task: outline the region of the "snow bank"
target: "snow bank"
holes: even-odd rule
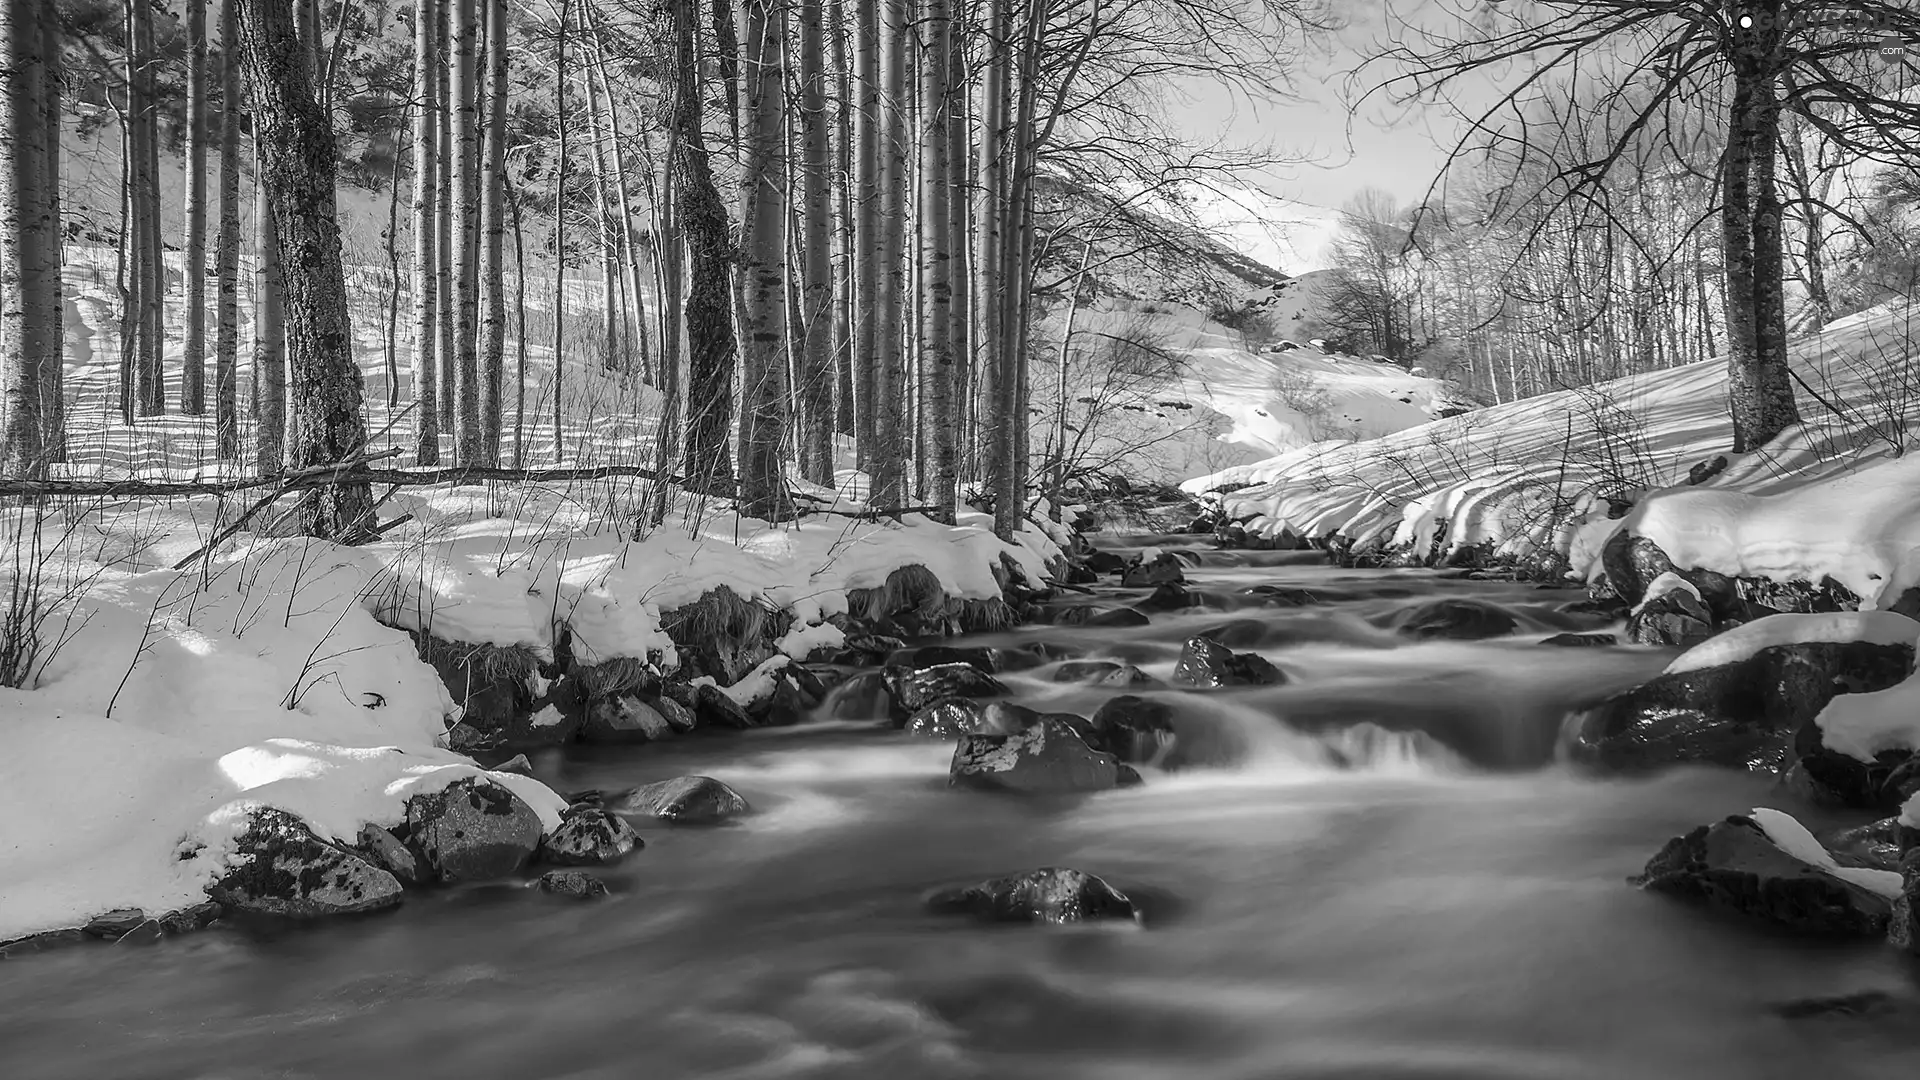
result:
[[[1632,614],[1640,614],[1646,607],[1672,592],[1682,592],[1688,594],[1695,600],[1704,604],[1704,600],[1697,587],[1676,573],[1669,571],[1659,575],[1649,584],[1641,601],[1632,610]]]
[[[1839,695],[1831,700],[1816,717],[1824,747],[1870,763],[1878,753],[1889,750],[1920,750],[1920,673],[1915,673],[1898,684],[1880,691]]]
[[[1833,613],[1786,613],[1767,616],[1721,633],[1679,656],[1665,670],[1665,674],[1676,674],[1737,663],[1769,647],[1799,643],[1826,642],[1857,642],[1881,645],[1913,644],[1920,636],[1920,623],[1903,615],[1887,612],[1837,612]],[[1846,695],[1852,697],[1869,697],[1873,695]]]
[[[1829,875],[1890,899],[1898,898],[1901,893],[1901,875],[1894,872],[1852,867],[1842,867],[1808,830],[1790,815],[1769,808],[1754,808],[1749,814],[1774,844],[1793,857]]]

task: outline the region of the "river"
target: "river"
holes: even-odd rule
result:
[[[689,772],[717,776],[746,794],[758,813],[720,829],[643,827],[646,849],[601,872],[616,896],[579,905],[503,883],[412,895],[399,911],[272,933],[213,930],[153,946],[74,948],[0,961],[0,1075],[15,1080],[178,1078],[823,1078],[1247,1078],[1832,1078],[1913,1075],[1920,1033],[1911,969],[1884,945],[1809,943],[1629,888],[1624,882],[1668,836],[1758,804],[1791,807],[1753,776],[1694,770],[1634,781],[1581,778],[1553,764],[1554,741],[1567,711],[1657,673],[1670,654],[1649,650],[1540,647],[1529,642],[1575,623],[1552,609],[1580,594],[1410,571],[1340,571],[1290,553],[1205,552],[1190,581],[1217,591],[1273,583],[1324,589],[1332,603],[1164,616],[1137,630],[1037,627],[975,641],[1044,640],[1168,673],[1186,634],[1229,618],[1258,620],[1259,650],[1291,676],[1287,686],[1199,695],[1178,726],[1188,768],[1147,772],[1145,786],[1078,799],[1021,799],[947,789],[949,747],[846,721],[629,748],[557,750],[536,760],[536,773],[560,790],[618,788]],[[1144,927],[1058,930],[984,926],[921,910],[925,891],[1049,864],[1097,872],[1142,903]],[[1433,596],[1480,597],[1518,612],[1529,632],[1485,643],[1408,643],[1374,624]],[[1784,1002],[1878,990],[1893,994],[1893,1016],[1783,1018]],[[1020,701],[1086,713],[1112,692],[1054,686],[1041,671],[1006,677]]]

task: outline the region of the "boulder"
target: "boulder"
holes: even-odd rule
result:
[[[1822,844],[1840,865],[1899,873],[1901,851],[1899,818],[1890,817],[1869,824],[1835,831],[1820,838]]]
[[[1560,647],[1608,647],[1618,645],[1619,641],[1616,635],[1611,633],[1563,633],[1541,640],[1540,645]]]
[[[1176,687],[1214,688],[1255,685],[1276,685],[1286,682],[1285,675],[1264,658],[1252,653],[1235,653],[1222,644],[1205,637],[1196,636],[1187,640],[1169,682]]]
[[[1893,899],[1888,941],[1910,955],[1920,956],[1920,829],[1899,823],[1897,836],[1899,851],[1898,865],[1901,876],[1901,894]]]
[[[697,726],[738,730],[745,730],[756,726],[750,714],[732,698],[715,685],[704,683],[691,688],[690,708],[695,717]]]
[[[921,669],[952,664],[967,664],[983,674],[992,675],[1008,669],[1004,666],[1005,650],[986,647],[963,647],[944,645],[899,649],[887,659],[887,668]]]
[[[1614,592],[1629,605],[1637,605],[1645,597],[1648,587],[1663,574],[1675,570],[1674,564],[1664,551],[1649,538],[1632,534],[1623,529],[1616,531],[1602,547],[1602,564],[1607,581]]]
[[[1133,605],[1136,610],[1149,613],[1159,613],[1179,611],[1191,608],[1204,608],[1210,606],[1204,594],[1198,593],[1181,583],[1165,583],[1155,587],[1153,592]]]
[[[690,708],[669,696],[662,694],[649,698],[642,698],[642,702],[659,714],[667,723],[669,728],[676,733],[685,733],[694,730],[698,724],[696,716]]]
[[[1306,588],[1272,585],[1260,585],[1249,587],[1242,591],[1247,595],[1260,598],[1264,606],[1273,607],[1297,607],[1308,606],[1326,602],[1320,594]]]
[[[1762,648],[1748,657],[1717,666],[1663,674],[1580,715],[1575,721],[1570,751],[1576,761],[1612,770],[1637,770],[1681,763],[1713,764],[1781,774],[1800,759],[1821,753],[1815,717],[1836,694],[1886,689],[1905,679],[1913,664],[1913,647],[1862,642],[1804,642]],[[1822,760],[1823,775],[1838,775],[1844,763]]]
[[[250,812],[247,826],[237,839],[226,871],[208,890],[210,898],[228,910],[295,918],[308,918],[373,911],[399,904],[403,888],[394,876],[356,854],[318,838],[301,819],[275,808],[259,806]]]
[[[1047,718],[1025,730],[1007,735],[969,735],[959,740],[950,767],[950,785],[1032,794],[1057,794],[1106,790],[1118,785],[1117,761],[1113,755],[1093,750],[1076,730],[1060,720]]]
[[[955,739],[986,730],[984,720],[985,705],[977,699],[954,697],[937,702],[918,711],[906,722],[904,730],[910,735],[938,739]]]
[[[1444,598],[1423,603],[1405,611],[1398,617],[1398,630],[1417,639],[1480,640],[1513,634],[1519,628],[1513,615],[1502,607],[1482,601],[1460,598]]]
[[[1171,707],[1160,701],[1131,695],[1123,695],[1106,701],[1090,719],[1097,747],[1116,756],[1123,763],[1159,765],[1172,749],[1176,739]]]
[[[882,673],[869,671],[856,674],[841,683],[830,696],[828,714],[832,719],[847,720],[880,720],[892,716],[892,700],[887,688],[887,683]]]
[[[1804,934],[1827,936],[1878,936],[1887,930],[1892,908],[1885,897],[1806,862],[1778,846],[1751,817],[1736,815],[1669,841],[1648,863],[1645,872],[1633,882],[1645,889],[1700,900]]]
[[[608,896],[608,887],[599,879],[581,870],[558,870],[545,872],[538,880],[537,887],[543,892],[572,899],[585,900]]]
[[[538,854],[542,861],[557,865],[595,865],[613,862],[645,844],[625,820],[602,809],[570,807],[564,814],[562,822],[552,833],[542,839]]]
[[[936,891],[924,900],[930,911],[943,914],[966,914],[987,922],[1025,922],[1055,925],[1104,920],[1139,921],[1139,913],[1130,898],[1098,877],[1078,870],[1063,868],[1044,868],[1013,876]]]
[[[1616,597],[1588,598],[1564,603],[1558,606],[1557,610],[1565,614],[1602,619],[1610,622],[1626,618],[1630,612],[1630,606]]]
[[[469,778],[456,781],[441,791],[413,796],[406,805],[408,839],[434,875],[447,882],[483,881],[510,876],[522,869],[537,851],[543,832],[539,815],[508,788],[485,778]]]
[[[1137,556],[1122,571],[1121,586],[1126,587],[1149,587],[1172,583],[1177,584],[1185,581],[1181,562],[1170,553],[1162,552],[1151,559],[1143,561]]]
[[[404,886],[416,886],[426,882],[427,876],[413,852],[390,831],[377,825],[365,824],[357,837],[357,847],[360,853],[375,865],[389,872]]]
[[[772,675],[772,690],[746,706],[745,710],[756,726],[779,727],[794,726],[807,718],[813,704],[783,668]]]
[[[1114,553],[1095,549],[1088,551],[1083,560],[1084,565],[1097,574],[1112,574],[1123,573],[1128,565],[1126,560]]]
[[[1078,608],[1073,610],[1090,612],[1078,624],[1091,628],[1129,628],[1151,625],[1151,620],[1145,612],[1130,608],[1116,608],[1100,610],[1088,608]]]
[[[82,928],[83,932],[92,937],[113,941],[121,940],[150,922],[143,910],[139,908],[114,909],[91,917]]]
[[[524,753],[519,753],[491,767],[490,771],[526,776],[532,776],[532,763]]]
[[[209,900],[162,915],[158,921],[160,928],[167,934],[180,934],[193,932],[208,927],[224,914],[224,909],[216,902]]]
[[[1675,587],[1643,605],[1628,618],[1627,637],[1634,644],[1689,648],[1707,640],[1714,633],[1714,618],[1704,601],[1687,589]]]
[[[684,776],[641,786],[605,800],[606,809],[618,814],[651,816],[675,824],[711,824],[747,813],[751,810],[746,800],[724,783],[705,776]]]
[[[626,744],[656,741],[672,734],[672,727],[661,713],[636,695],[622,694],[596,699],[589,703],[581,735],[583,741],[599,744]]]
[[[951,663],[922,668],[890,666],[883,672],[894,718],[903,721],[919,710],[949,697],[984,698],[1004,694],[1007,690],[998,680],[967,663]]]
[[[1060,665],[1052,675],[1055,683],[1075,683],[1105,687],[1138,688],[1155,687],[1161,685],[1159,680],[1132,665],[1105,661],[1071,661]]]

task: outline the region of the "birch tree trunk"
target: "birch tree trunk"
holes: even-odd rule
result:
[[[852,273],[855,298],[852,365],[857,465],[871,476],[878,431],[877,377],[880,287],[883,259],[880,195],[881,175],[880,0],[844,0],[854,6],[854,47],[858,105],[854,120],[855,135],[853,196],[856,225]]]
[[[237,396],[239,254],[240,240],[240,91],[238,42],[234,3],[222,3],[220,15],[220,122],[218,146],[220,167],[219,222],[215,241],[217,292],[216,299],[215,398],[216,456],[221,460],[239,459]]]
[[[800,57],[799,68],[801,144],[801,323],[800,361],[798,365],[799,461],[802,476],[812,483],[830,485],[833,478],[834,364],[833,219],[830,142],[826,90],[824,0],[802,0],[800,8]]]
[[[435,466],[440,460],[440,409],[437,364],[439,294],[438,289],[438,181],[440,138],[438,121],[440,72],[436,29],[443,5],[435,0],[417,0],[415,12],[415,65],[416,109],[414,120],[413,202],[412,207],[413,279],[412,360],[415,463]]]
[[[35,233],[34,240],[49,246],[43,261],[45,278],[40,300],[44,307],[44,333],[48,343],[44,354],[51,359],[40,366],[40,419],[42,430],[42,453],[51,464],[67,462],[64,391],[65,304],[63,275],[64,239],[60,190],[64,79],[61,53],[67,39],[53,0],[38,0],[43,5],[40,22],[43,77],[42,101],[45,136],[43,191],[46,207],[43,217],[50,231]]]
[[[48,258],[57,259],[59,234],[46,192],[48,143],[47,116],[44,104],[48,76],[42,21],[54,17],[46,0],[5,0],[0,5],[0,49],[4,49],[4,65],[0,67],[0,231],[10,242],[0,246],[0,476],[42,478],[47,471],[41,373],[47,365],[61,364],[58,342],[47,323],[45,296],[53,271]]]
[[[879,246],[879,280],[876,298],[875,417],[875,449],[869,469],[873,486],[869,504],[884,509],[904,505],[907,443],[901,417],[906,404],[903,367],[904,311],[909,270],[906,264],[906,245],[908,162],[905,115],[906,27],[906,0],[880,0],[881,17],[880,38],[883,120],[880,151]]]
[[[498,465],[503,421],[504,356],[507,327],[504,291],[506,272],[504,242],[506,229],[505,174],[506,117],[508,93],[508,25],[506,0],[487,0],[486,17],[487,82],[483,181],[484,203],[484,249],[481,274],[483,285],[484,312],[479,362],[479,427],[475,439],[477,456],[464,459]]]
[[[256,466],[264,476],[281,473],[285,465],[286,401],[286,339],[283,304],[284,292],[279,240],[270,199],[265,182],[266,155],[256,88],[252,102],[256,110],[254,132],[256,249],[255,324],[253,367]]]
[[[604,350],[601,366],[607,371],[623,371],[629,366],[623,331],[624,322],[620,299],[623,274],[620,268],[620,244],[616,227],[615,198],[612,192],[605,144],[608,134],[602,98],[593,67],[589,65],[582,72],[588,100],[588,119],[591,130],[590,149],[594,173],[604,302],[602,307]],[[585,33],[592,27],[583,11],[579,18],[579,28]]]
[[[952,524],[957,504],[957,460],[955,446],[953,322],[953,246],[950,195],[954,184],[950,168],[951,141],[948,128],[952,118],[948,69],[952,56],[952,24],[948,0],[922,0],[920,12],[920,100],[925,119],[920,132],[919,262],[924,292],[917,307],[921,368],[926,377],[920,414],[921,444],[929,458],[922,473],[929,479],[925,501],[937,508],[935,519]]]
[[[453,0],[439,0],[434,6],[435,62],[438,73],[436,123],[438,137],[435,241],[438,249],[436,263],[438,397],[440,409],[438,427],[441,434],[453,439],[452,454],[458,457],[457,422],[458,383],[456,270],[454,256],[456,206],[453,162],[459,149],[454,132],[456,110],[452,69],[452,44]]]
[[[480,269],[481,135],[478,112],[480,88],[477,72],[478,39],[481,32],[476,0],[451,0],[450,108],[452,112],[454,150],[451,166],[453,194],[454,363],[455,369],[457,460],[462,465],[479,465],[485,462],[476,334],[480,303]]]
[[[569,178],[569,130],[566,95],[568,82],[567,51],[569,20],[569,0],[559,0],[557,13],[555,106],[557,137],[557,168],[553,215],[553,243],[555,263],[552,311],[553,324],[551,393],[553,398],[552,420],[555,465],[562,461],[563,445],[561,396],[564,383],[565,332],[566,224],[567,182]]]
[[[854,337],[854,266],[856,243],[852,193],[853,175],[853,118],[855,107],[850,73],[847,0],[828,0],[828,49],[833,90],[832,166],[831,173],[835,245],[832,290],[833,300],[833,353],[835,373],[835,400],[834,431],[843,437],[855,434]]]
[[[774,522],[786,518],[788,498],[782,462],[788,398],[786,336],[787,131],[784,8],[775,6],[780,0],[744,0],[747,123],[742,166],[742,283],[744,304],[740,501],[743,514]]]
[[[183,262],[186,316],[182,366],[181,411],[188,415],[202,415],[205,410],[205,329],[207,158],[208,116],[207,91],[208,50],[205,0],[187,0],[188,55],[186,89],[187,114]]]
[[[238,28],[255,109],[264,185],[276,224],[282,265],[294,269],[286,278],[293,402],[298,440],[291,455],[297,468],[348,461],[366,450],[367,434],[361,410],[362,391],[349,322],[335,194],[337,155],[331,123],[316,99],[287,8],[274,0],[243,0]],[[364,537],[372,523],[373,506],[369,486],[349,473],[338,483],[312,492],[301,504],[300,522],[307,534],[346,541]]]
[[[730,272],[735,257],[726,207],[714,182],[703,135],[703,114],[696,29],[698,23],[697,0],[667,0],[672,12],[674,39],[673,83],[675,107],[672,134],[678,140],[674,156],[678,212],[687,249],[689,269],[685,309],[688,356],[687,409],[684,474],[694,489],[703,493],[731,490],[734,479],[729,442],[736,343],[733,329]]]
[[[154,96],[152,8],[141,0],[129,0],[127,24],[130,47],[128,61],[128,115],[132,159],[129,199],[137,314],[134,321],[136,340],[134,360],[137,414],[146,416],[165,412],[163,375],[163,310],[161,301],[166,283],[158,220],[157,111]]]
[[[1018,501],[1018,491],[1013,485],[1014,417],[1011,412],[1013,388],[1006,329],[1007,300],[1004,281],[1006,237],[1003,232],[1008,216],[1005,154],[1008,142],[1011,105],[1011,50],[1012,18],[1009,0],[988,0],[987,57],[982,97],[977,206],[978,253],[975,260],[976,311],[980,329],[978,361],[982,414],[999,422],[980,425],[986,436],[981,470],[995,509],[996,534],[1010,542],[1018,521],[1017,510],[1010,517],[1002,511]]]

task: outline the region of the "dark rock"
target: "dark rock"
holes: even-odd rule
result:
[[[120,939],[149,922],[143,910],[138,908],[128,908],[109,911],[92,917],[82,928],[87,935],[112,941]]]
[[[779,727],[793,726],[805,720],[811,710],[811,702],[783,669],[773,674],[771,691],[752,703],[746,710],[758,726]]]
[[[892,714],[892,706],[886,680],[880,672],[862,672],[851,677],[837,687],[830,696],[828,713],[831,718],[842,720],[877,720],[889,718]]]
[[[672,733],[671,725],[659,712],[637,696],[622,694],[617,696],[597,699],[589,704],[581,735],[583,741],[599,744],[626,744],[652,742],[667,737]]]
[[[1900,843],[1898,818],[1890,817],[1866,825],[1845,829],[1820,837],[1822,844],[1840,865],[1860,868],[1899,872]]]
[[[251,810],[246,828],[238,838],[226,872],[208,891],[212,899],[230,910],[296,918],[307,918],[372,911],[399,904],[403,888],[393,875],[351,852],[320,839],[299,818],[275,808],[261,807]]]
[[[782,671],[792,681],[808,708],[816,707],[825,700],[829,692],[829,687],[810,667],[801,663],[790,663]]]
[[[1151,618],[1144,612],[1130,608],[1119,608],[1100,610],[1082,608],[1076,610],[1091,611],[1079,624],[1091,628],[1127,628],[1151,625]]]
[[[1090,550],[1083,559],[1084,565],[1097,574],[1113,574],[1125,572],[1128,564],[1126,560],[1114,553],[1098,550]]]
[[[1713,615],[1704,602],[1684,588],[1674,588],[1646,603],[1628,619],[1627,638],[1635,644],[1690,648],[1713,636]]]
[[[1163,613],[1207,606],[1206,598],[1180,583],[1165,583],[1155,587],[1153,592],[1133,605],[1136,610],[1149,613]]]
[[[1610,699],[1576,719],[1571,751],[1575,760],[1613,770],[1634,770],[1680,763],[1705,763],[1780,774],[1802,757],[1820,752],[1814,719],[1836,694],[1886,689],[1905,679],[1913,664],[1911,645],[1879,645],[1862,642],[1805,642],[1765,648],[1742,660],[1719,666],[1662,675]]]
[[[984,921],[1062,924],[1100,920],[1140,921],[1138,910],[1126,895],[1094,875],[1068,868],[1044,868],[1015,876],[990,880],[973,885],[940,890],[926,897],[925,904],[931,911],[943,914],[967,914]]]
[[[1322,595],[1311,590],[1303,588],[1272,585],[1258,585],[1243,590],[1246,594],[1260,597],[1265,605],[1271,607],[1296,607],[1307,606],[1326,602]]]
[[[688,706],[665,694],[649,698],[642,699],[643,703],[654,710],[666,721],[669,728],[676,733],[685,733],[694,730],[698,724],[695,714]]]
[[[1003,665],[1004,651],[988,647],[962,647],[943,645],[936,645],[898,650],[887,659],[887,666],[891,668],[922,669],[953,664],[966,664],[987,675],[994,675],[1005,669]]]
[[[1140,688],[1158,686],[1160,681],[1133,665],[1104,661],[1072,661],[1060,665],[1052,675],[1055,683],[1070,683],[1127,688]]]
[[[922,668],[891,666],[883,671],[894,717],[902,721],[927,706],[949,697],[983,698],[1004,694],[1007,690],[998,680],[967,663],[951,663]]]
[[[1459,598],[1445,598],[1424,603],[1408,610],[1400,615],[1398,630],[1417,639],[1480,640],[1508,635],[1516,631],[1517,623],[1512,614],[1499,606],[1482,601]]]
[[[950,785],[1036,794],[1068,793],[1105,790],[1117,786],[1117,761],[1113,755],[1091,749],[1081,735],[1064,722],[1049,718],[1023,731],[1008,735],[970,735],[959,740],[950,768]]]
[[[1905,749],[1883,751],[1868,763],[1820,746],[1817,732],[1803,726],[1795,743],[1800,756],[1786,776],[1786,783],[1796,794],[1812,803],[1890,811],[1898,808],[1920,788],[1920,759]]]
[[[538,854],[542,861],[557,865],[593,865],[614,862],[644,844],[624,819],[602,809],[584,808],[570,809],[554,832],[542,839]]]
[[[1204,637],[1194,637],[1187,640],[1170,680],[1174,687],[1212,688],[1254,685],[1276,685],[1286,682],[1285,676],[1267,660],[1255,654],[1234,653],[1223,645]]]
[[[188,933],[204,929],[223,916],[224,910],[220,904],[210,900],[162,915],[158,921],[161,931],[173,935]]]
[[[1559,605],[1557,610],[1566,614],[1584,617],[1588,616],[1613,621],[1626,618],[1630,612],[1630,606],[1616,597],[1607,597],[1589,598],[1573,601]]]
[[[1130,765],[1123,763],[1116,767],[1116,788],[1127,788],[1144,785],[1144,779],[1138,771]]]
[[[1891,911],[1887,899],[1794,858],[1772,842],[1758,824],[1746,816],[1733,816],[1671,840],[1647,865],[1645,873],[1634,882],[1644,888],[1712,903],[1804,934],[1828,936],[1877,936],[1887,930]]]
[[[19,957],[87,943],[95,940],[78,928],[65,928],[0,943],[0,959]]]
[[[1785,1019],[1793,1020],[1830,1017],[1859,1017],[1888,1014],[1898,1010],[1893,995],[1881,990],[1869,990],[1843,995],[1799,999],[1770,1005],[1768,1010]]]
[[[490,771],[526,776],[532,776],[532,763],[523,752],[493,766]]]
[[[817,651],[813,659],[854,666],[865,666],[884,663],[887,657],[905,647],[905,642],[898,637],[867,633],[857,633],[849,630],[840,649]]]
[[[511,876],[527,864],[540,844],[542,829],[538,814],[508,788],[484,778],[461,779],[439,792],[417,795],[408,800],[406,818],[409,838],[435,876],[447,882],[482,881]]]
[[[615,813],[652,816],[675,824],[710,824],[750,812],[747,801],[727,785],[710,777],[698,776],[683,776],[642,786],[606,800],[607,808]]]
[[[756,726],[753,719],[744,708],[716,686],[711,684],[700,684],[692,688],[691,710],[696,718],[697,726],[741,730],[745,730]]]
[[[357,837],[357,848],[370,862],[392,874],[404,886],[415,886],[425,883],[427,877],[414,853],[387,829],[373,824],[365,824]]]
[[[1137,557],[1122,570],[1121,586],[1126,587],[1148,587],[1171,583],[1176,584],[1185,582],[1181,561],[1170,553],[1162,552],[1150,560],[1142,561]]]
[[[1725,470],[1730,462],[1727,456],[1722,454],[1694,464],[1689,469],[1686,481],[1688,485],[1696,486],[1707,482]]]
[[[448,641],[419,631],[411,631],[420,656],[438,674],[454,702],[461,707],[462,722],[493,742],[512,742],[514,734],[527,732],[527,719],[535,709],[534,677],[538,675],[538,663],[527,649]]]
[[[1615,532],[1602,547],[1602,563],[1608,584],[1615,594],[1630,605],[1639,605],[1650,585],[1663,574],[1676,569],[1668,556],[1653,540],[1621,530]]]
[[[608,888],[599,878],[580,870],[558,870],[545,872],[538,880],[538,887],[542,892],[574,899],[584,900],[608,896]]]
[[[1161,701],[1130,695],[1123,695],[1104,702],[1089,720],[1099,748],[1115,755],[1122,763],[1159,765],[1173,747],[1176,737],[1171,708]]]
[[[1540,644],[1548,646],[1567,647],[1605,647],[1619,645],[1618,636],[1611,633],[1563,633],[1542,640]]]
[[[1892,901],[1888,939],[1890,943],[1910,955],[1920,956],[1920,829],[1898,823],[1899,869],[1902,885],[1901,894]]]
[[[905,729],[908,734],[937,739],[950,740],[976,734],[1005,734],[1028,725],[1017,718],[1016,707],[1009,708],[999,703],[987,703],[977,699],[955,697],[943,700],[921,710],[908,720]]]
[[[1231,648],[1245,648],[1260,645],[1267,641],[1273,627],[1270,623],[1255,619],[1238,619],[1203,629],[1198,636]]]

